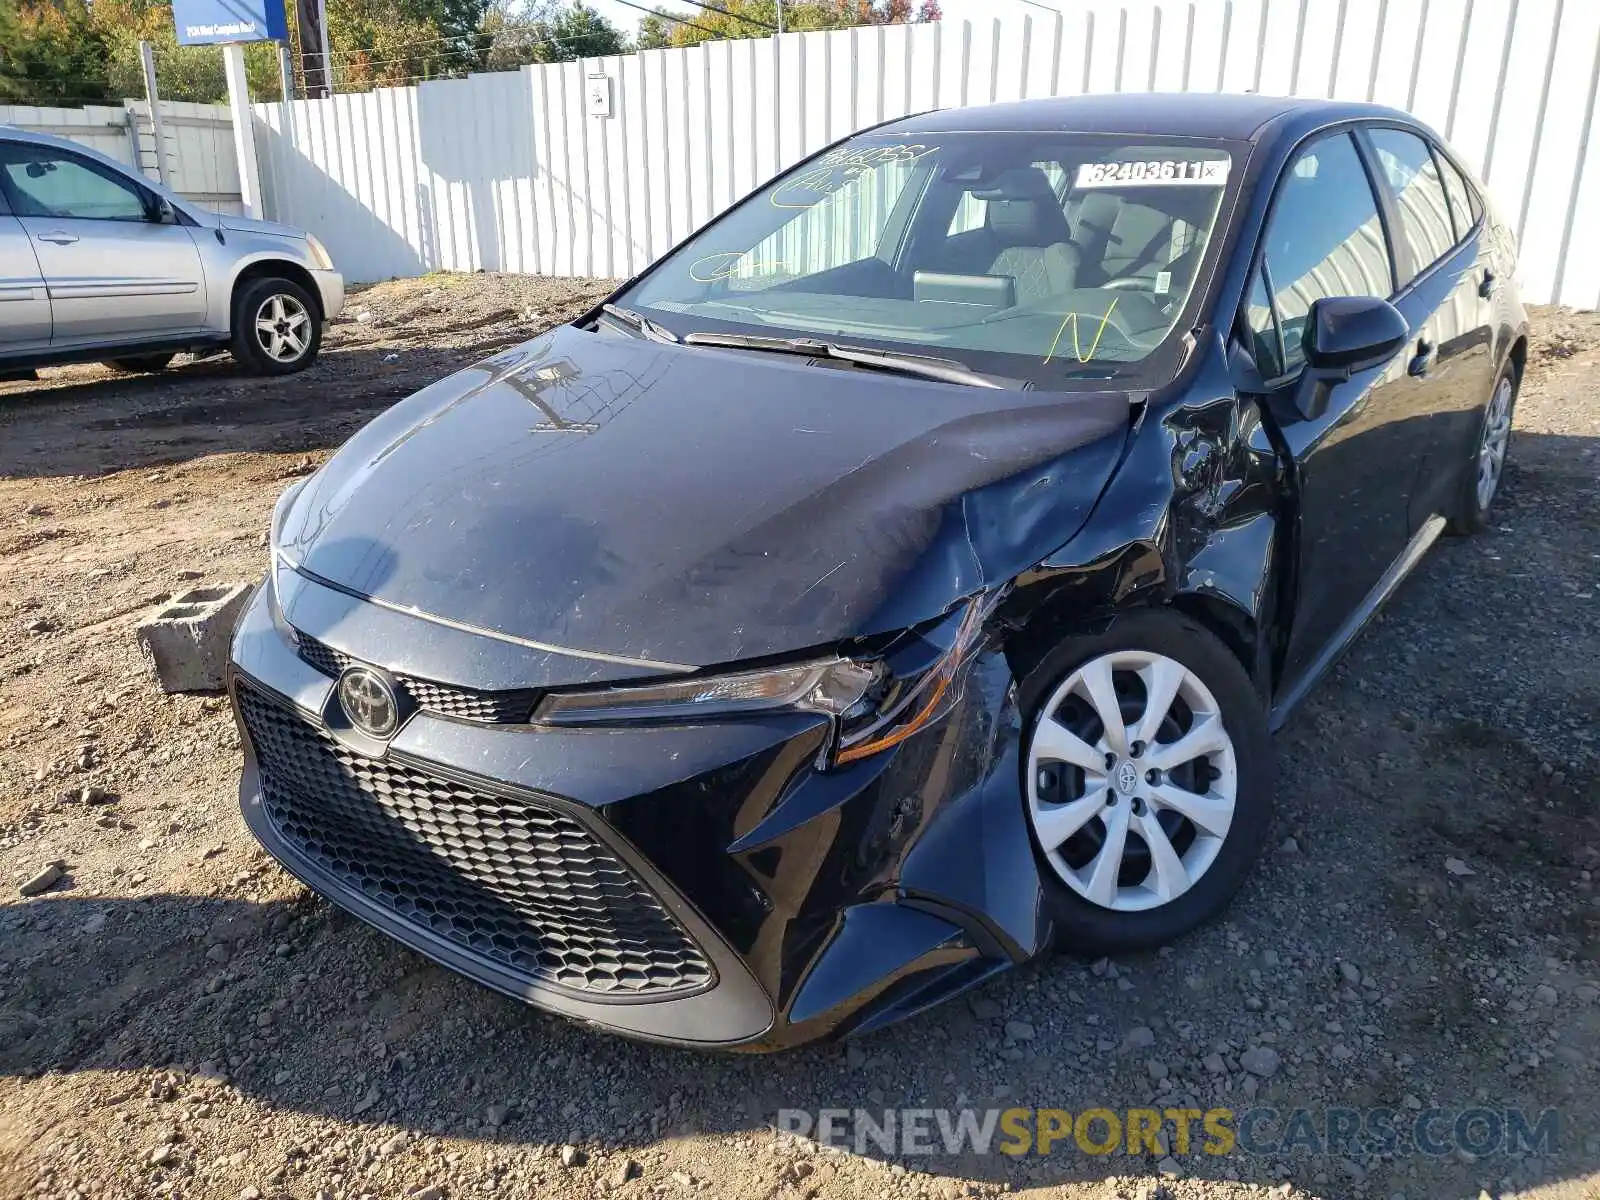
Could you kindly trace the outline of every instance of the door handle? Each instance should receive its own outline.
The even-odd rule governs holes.
[[[59,245],[67,245],[79,242],[78,235],[65,231],[54,231],[37,235],[39,240]]]
[[[1494,294],[1497,280],[1493,271],[1485,269],[1478,291],[1481,298],[1489,299]]]
[[[1435,353],[1435,346],[1426,340],[1419,340],[1416,353],[1409,365],[1409,374],[1418,378],[1426,376],[1429,372],[1433,364]]]

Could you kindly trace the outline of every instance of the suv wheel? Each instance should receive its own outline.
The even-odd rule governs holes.
[[[1266,714],[1254,687],[1237,659],[1207,630],[1185,617],[1163,610],[1123,615],[1102,633],[1069,640],[1055,649],[1023,684],[1021,696],[1029,727],[1024,788],[1028,815],[1059,945],[1075,951],[1097,954],[1157,945],[1177,937],[1219,913],[1244,882],[1265,842],[1272,814],[1273,770]]]
[[[241,290],[235,303],[231,349],[236,360],[247,369],[262,374],[287,374],[306,368],[314,362],[320,347],[321,328],[314,302],[303,287],[288,279],[270,277],[252,281]]]
[[[166,368],[175,356],[173,352],[153,353],[124,357],[106,361],[102,365],[114,371],[127,374],[150,373],[158,372]]]

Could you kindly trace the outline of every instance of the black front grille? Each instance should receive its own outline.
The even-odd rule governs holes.
[[[321,642],[301,634],[298,640],[298,650],[301,658],[321,672],[335,678],[354,661],[352,657]]]
[[[534,689],[517,689],[491,692],[466,689],[394,672],[395,678],[418,708],[443,715],[485,723],[526,723],[530,718],[540,695]],[[302,659],[326,675],[336,677],[357,659],[304,634],[299,636],[299,653]]]
[[[278,834],[323,870],[396,915],[535,983],[588,995],[668,997],[701,989],[712,981],[711,967],[685,932],[631,870],[580,821],[553,807],[499,795],[426,772],[420,765],[362,756],[345,747],[290,708],[241,683],[237,698],[258,761],[265,812]]]

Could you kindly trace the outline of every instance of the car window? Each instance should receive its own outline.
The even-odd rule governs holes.
[[[1257,363],[1265,379],[1297,371],[1305,363],[1302,342],[1306,319],[1314,300],[1332,296],[1373,296],[1387,299],[1395,290],[1389,248],[1375,195],[1361,158],[1348,134],[1334,134],[1318,140],[1299,152],[1282,177],[1262,243],[1262,274],[1270,283],[1270,299],[1265,287],[1246,304],[1246,318],[1258,346],[1276,342],[1271,328],[1274,310],[1282,330],[1282,362]]]
[[[20,217],[52,217],[131,221],[147,221],[146,194],[133,183],[114,177],[112,173],[72,154],[49,147],[10,144],[0,146],[0,176],[13,212]]]
[[[1368,131],[1383,174],[1396,197],[1400,210],[1403,237],[1410,251],[1413,266],[1418,274],[1424,271],[1447,252],[1457,241],[1452,227],[1445,189],[1435,161],[1426,143],[1415,134],[1394,128],[1372,128]]]
[[[1237,193],[1236,144],[1212,139],[1056,132],[948,131],[912,139],[890,132],[862,133],[781,175],[671,253],[617,298],[671,331],[833,339],[946,359],[1020,385],[1073,387],[1113,379],[1166,379],[1182,350],[1184,311],[1205,286],[1214,236],[1225,219],[1225,201]]]
[[[1259,372],[1265,380],[1280,377],[1284,372],[1283,346],[1280,341],[1274,315],[1271,296],[1267,289],[1263,274],[1258,270],[1252,274],[1252,287],[1246,302],[1245,319],[1250,335],[1250,350]]]
[[[1458,241],[1465,237],[1477,219],[1477,212],[1472,202],[1470,187],[1454,164],[1442,155],[1436,153],[1435,158],[1438,163],[1450,204],[1455,234]]]
[[[1466,173],[1462,171],[1461,176],[1466,186],[1474,222],[1482,219],[1484,214],[1484,200],[1478,186]]]
[[[797,188],[795,195],[774,197],[773,207],[791,209],[792,220],[739,256],[711,256],[691,269],[691,274],[706,280],[725,279],[730,291],[755,292],[870,258],[876,253],[902,191],[913,176],[912,161],[886,161],[865,167],[843,182],[824,203],[816,203]]]

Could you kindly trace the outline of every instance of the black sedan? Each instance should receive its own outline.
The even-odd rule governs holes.
[[[230,685],[246,746],[243,810],[261,843],[314,889],[429,957],[532,1004],[633,1036],[710,1047],[767,1049],[884,1026],[1056,946],[1095,955],[1165,942],[1217,914],[1242,885],[1269,832],[1274,787],[1270,736],[1440,534],[1482,527],[1501,477],[1527,340],[1511,236],[1470,173],[1431,130],[1388,108],[1253,96],[1134,95],[1025,102],[897,119],[824,150],[741,202],[583,318],[439,382],[385,412],[276,507],[269,577],[237,628]]]

